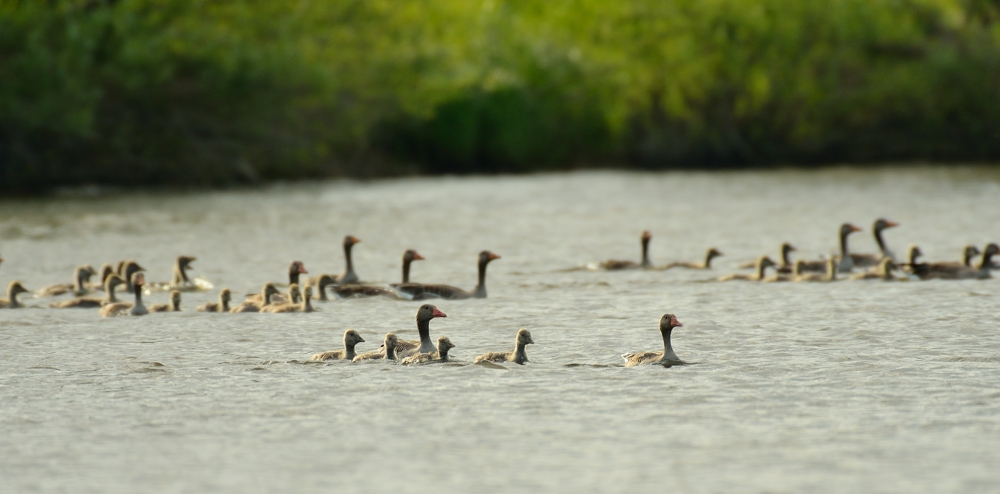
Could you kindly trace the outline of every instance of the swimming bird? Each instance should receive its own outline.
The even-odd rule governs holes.
[[[267,302],[262,299],[262,293],[252,294],[246,297],[245,302],[249,302],[259,307],[271,303],[283,303],[291,300],[288,295],[278,292],[276,288],[276,283],[271,284],[275,286],[275,290],[272,296],[271,302]],[[295,260],[289,265],[288,272],[289,287],[299,284],[301,274],[309,274],[301,261]]]
[[[359,278],[354,269],[352,258],[352,249],[354,245],[361,242],[358,238],[351,235],[346,235],[343,240],[343,246],[346,264],[344,273],[335,278],[335,281],[339,284],[344,284],[357,283]]]
[[[135,272],[132,276],[131,284],[133,288],[135,299],[134,303],[119,302],[105,305],[101,309],[99,314],[103,317],[110,317],[124,315],[139,316],[148,314],[148,310],[143,303],[142,298],[142,287],[145,283],[144,273],[140,272]]]
[[[663,269],[681,268],[698,269],[711,269],[711,263],[714,258],[724,255],[714,247],[708,249],[704,261],[700,263],[686,262],[676,262],[670,263],[664,266]]]
[[[609,260],[602,262],[599,266],[606,270],[620,270],[644,268],[644,269],[653,267],[648,255],[648,247],[652,236],[650,230],[646,230],[641,233],[640,239],[642,250],[642,255],[641,262],[637,263],[629,260]]]
[[[132,282],[135,273],[140,272],[144,272],[145,268],[141,267],[138,263],[132,260],[124,262],[120,275],[125,282],[125,291],[132,293],[134,289]]]
[[[396,347],[398,340],[397,336],[393,333],[387,333],[386,335],[381,349],[367,352],[358,355],[353,358],[351,362],[357,362],[367,360],[379,360],[377,359],[393,360],[397,360]]]
[[[994,267],[992,261],[992,256],[1000,254],[1000,248],[996,243],[991,243],[986,246],[982,252],[982,258],[978,266],[956,266],[951,263],[927,263],[923,264],[921,272],[917,274],[923,279],[948,279],[952,280],[963,279],[986,279],[991,277],[991,269]]]
[[[413,261],[426,259],[413,249],[407,249],[402,256],[402,279],[401,283],[388,285],[391,287],[398,290],[408,286],[418,287],[422,284],[419,283],[410,283],[410,268]]]
[[[230,313],[259,312],[261,307],[268,305],[272,302],[272,298],[278,291],[273,283],[266,283],[263,287],[257,299],[259,302],[250,299],[246,300],[240,304],[231,308]]]
[[[17,296],[23,293],[30,293],[20,282],[15,280],[10,282],[7,289],[7,299],[0,299],[0,308],[11,309],[25,307],[17,300]]]
[[[400,364],[411,364],[435,362],[448,362],[448,353],[450,349],[455,347],[448,337],[441,336],[437,341],[437,350],[433,352],[413,354],[401,360]]]
[[[73,299],[50,303],[50,308],[97,308],[105,305],[117,303],[116,290],[117,286],[124,284],[124,280],[119,276],[111,272],[105,279],[104,285],[105,298],[83,297],[78,297]]]
[[[853,266],[863,268],[877,266],[882,258],[888,258],[895,261],[895,255],[887,246],[882,237],[882,232],[886,229],[899,226],[899,223],[887,220],[883,218],[878,218],[873,225],[873,234],[880,251],[880,255],[866,254],[851,254],[851,257]]]
[[[837,280],[836,276],[838,271],[838,258],[836,256],[828,258],[825,262],[826,264],[826,271],[824,274],[804,272],[799,263],[804,262],[800,260],[796,262],[796,273],[793,279],[797,282],[831,282]]]
[[[419,336],[419,340],[398,340],[396,351],[400,358],[403,358],[416,353],[420,353],[433,352],[435,348],[429,334],[429,322],[434,318],[443,318],[448,316],[431,304],[424,304],[418,308],[415,318]]]
[[[897,267],[891,258],[885,257],[880,262],[876,269],[861,273],[853,274],[849,279],[856,280],[868,280],[879,279],[889,281],[896,279],[893,275],[893,272]]]
[[[440,298],[452,300],[475,298],[486,298],[487,294],[485,281],[487,266],[493,260],[500,259],[500,256],[485,250],[479,253],[478,260],[478,283],[471,293],[453,286],[440,284],[417,284],[411,283],[397,287],[397,291],[415,300],[421,300],[429,298]]]
[[[51,285],[40,290],[37,294],[40,297],[56,296],[68,293],[72,293],[77,296],[83,296],[91,291],[88,287],[89,281],[96,273],[92,266],[88,264],[78,266],[74,270],[73,283]]]
[[[219,297],[217,302],[210,302],[202,305],[197,308],[197,311],[202,312],[229,312],[230,310],[229,304],[231,300],[231,291],[227,288],[223,288],[220,292]]]
[[[298,303],[273,304],[263,307],[259,312],[270,313],[308,313],[316,311],[311,305],[311,301],[313,294],[311,285],[306,285],[304,292],[305,293],[298,298],[302,301]]]
[[[148,308],[148,312],[180,312],[181,310],[180,306],[181,300],[181,292],[175,289],[171,291],[169,304],[154,304]]]
[[[641,365],[660,365],[669,366],[673,365],[684,364],[676,355],[672,347],[671,340],[672,329],[676,327],[683,327],[683,324],[677,319],[675,315],[667,313],[660,318],[659,325],[659,329],[663,340],[664,348],[662,351],[652,352],[638,352],[622,354],[622,358],[626,361],[625,367],[629,367]]]
[[[315,354],[311,357],[311,361],[342,360],[352,361],[357,356],[355,349],[357,344],[365,341],[355,329],[347,329],[343,335],[344,346],[344,350],[333,350]]]
[[[529,361],[526,354],[525,347],[529,344],[534,344],[531,334],[527,329],[521,328],[517,333],[515,341],[515,350],[508,352],[491,352],[478,356],[474,359],[474,363],[487,362],[492,362],[496,363],[505,362],[512,362],[522,365]]]
[[[775,263],[767,256],[761,256],[755,264],[756,268],[754,274],[745,274],[739,273],[726,275],[718,278],[718,281],[736,281],[740,280],[747,281],[761,281],[765,279],[765,274],[766,268],[775,266]]]

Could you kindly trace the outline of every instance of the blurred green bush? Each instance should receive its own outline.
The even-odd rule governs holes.
[[[430,173],[515,172],[599,165],[669,168],[739,167],[894,160],[988,161],[1000,158],[1000,0],[669,0],[577,1],[359,0],[264,2],[245,0],[0,0],[0,190],[29,191],[83,183],[209,185],[282,178]]]

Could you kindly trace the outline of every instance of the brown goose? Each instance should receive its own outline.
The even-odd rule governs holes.
[[[94,290],[104,290],[106,282],[109,276],[115,273],[112,267],[108,263],[103,263],[99,271],[99,284],[90,286]]]
[[[197,311],[202,312],[230,312],[231,291],[227,288],[223,288],[220,292],[218,302],[210,302],[202,305],[197,308]]]
[[[849,252],[848,243],[848,236],[852,233],[861,231],[861,229],[849,223],[843,223],[839,230],[840,247],[841,253],[838,268],[839,272],[850,272],[853,267],[853,261]],[[806,272],[816,272],[825,273],[826,269],[826,260],[805,261],[802,269]]]
[[[685,363],[678,358],[672,348],[671,339],[672,328],[684,326],[673,314],[665,314],[660,318],[659,325],[659,329],[663,341],[664,347],[663,351],[651,352],[638,352],[622,354],[622,358],[626,361],[625,367],[629,367],[641,365],[661,365],[668,366],[683,364]]]
[[[797,261],[795,270],[794,281],[799,282],[831,282],[837,280],[836,276],[838,269],[838,261],[837,257],[831,257],[826,260],[826,271],[824,274],[804,272],[799,263],[804,263],[801,260]]]
[[[386,335],[381,349],[367,352],[358,355],[353,358],[351,362],[357,362],[367,360],[378,360],[382,359],[389,360],[397,360],[396,349],[398,338],[394,333],[387,333]]]
[[[415,318],[419,336],[419,340],[398,340],[396,351],[400,358],[406,357],[413,354],[430,352],[434,351],[435,347],[429,336],[429,322],[434,318],[443,318],[448,316],[431,304],[424,304],[418,308]]]
[[[775,269],[778,273],[789,274],[793,272],[793,265],[790,259],[790,253],[796,250],[789,242],[781,243],[780,252],[781,264],[776,265]],[[746,263],[737,266],[741,269],[750,269],[756,267],[756,261],[752,262]]]
[[[775,263],[767,256],[762,256],[757,260],[754,274],[745,274],[739,273],[726,275],[718,278],[718,281],[761,281],[765,279],[765,274],[766,268],[775,266]]]
[[[879,279],[889,281],[896,279],[893,275],[893,272],[897,267],[891,258],[885,257],[880,262],[875,270],[862,273],[853,274],[849,279],[856,280],[868,280]]]
[[[7,309],[20,308],[25,307],[17,300],[17,296],[23,293],[30,293],[20,282],[15,280],[10,282],[7,289],[7,299],[0,299],[0,309]]]
[[[355,244],[360,243],[360,240],[352,235],[346,235],[343,241],[343,246],[346,265],[344,273],[335,278],[336,282],[339,284],[349,284],[358,282],[359,278],[355,272],[352,259],[352,249]]]
[[[355,329],[349,329],[345,331],[343,339],[344,343],[344,350],[334,350],[315,354],[311,357],[311,361],[342,360],[352,361],[357,356],[355,349],[357,344],[365,341]]]
[[[411,364],[435,362],[448,362],[448,351],[456,346],[448,338],[443,336],[437,339],[437,350],[433,352],[413,354],[401,360],[400,364]]]
[[[123,273],[119,274],[125,282],[125,290],[129,293],[133,293],[134,289],[132,282],[135,273],[142,272],[146,270],[137,263],[137,262],[130,260],[124,262],[122,269]]]
[[[266,283],[263,287],[259,295],[258,300],[261,302],[257,302],[250,300],[246,300],[239,305],[235,306],[230,309],[230,313],[259,312],[261,307],[268,305],[272,302],[272,297],[279,292],[278,291],[273,283]]]
[[[172,277],[171,284],[174,286],[185,286],[190,284],[190,280],[187,274],[187,270],[191,268],[190,263],[196,260],[198,258],[186,256],[179,256],[175,261],[172,271]]]
[[[385,296],[394,298],[398,298],[397,292],[385,287],[370,285],[359,285],[353,284],[351,285],[338,285],[330,287],[330,291],[340,299],[353,298],[359,298],[377,296]]]
[[[298,297],[302,302],[294,303],[288,303],[277,305],[269,305],[262,308],[259,312],[270,313],[308,313],[316,311],[311,305],[311,301],[313,294],[311,285],[306,285],[303,294]]]
[[[143,303],[142,298],[142,287],[145,283],[144,273],[140,272],[135,272],[132,276],[131,282],[135,298],[134,303],[117,302],[105,305],[101,308],[100,313],[101,317],[109,317],[125,315],[139,316],[148,314],[148,310]]]
[[[418,260],[424,260],[425,258],[421,256],[418,252],[412,249],[409,249],[404,252],[402,259],[402,282],[397,284],[390,284],[389,286],[396,289],[401,289],[408,286],[414,286],[412,287],[420,286],[420,283],[410,283],[410,266],[413,261]]]
[[[923,279],[986,279],[991,277],[991,270],[993,267],[992,256],[1000,254],[1000,246],[994,243],[989,243],[982,252],[982,257],[978,266],[974,267],[963,266],[957,267],[949,263],[930,263],[924,264],[925,268],[922,272],[917,274]]]
[[[895,261],[895,255],[886,245],[882,237],[883,230],[899,226],[896,222],[890,221],[883,218],[878,218],[873,225],[873,234],[880,251],[880,255],[868,254],[850,254],[854,267],[866,268],[878,266],[881,259],[888,258]]]
[[[82,297],[51,303],[50,308],[94,308],[101,307],[105,305],[117,303],[116,293],[116,289],[118,285],[124,284],[124,280],[118,275],[111,272],[105,280],[104,292],[106,294],[104,298]]]
[[[420,300],[430,298],[440,298],[452,300],[475,298],[487,298],[486,282],[485,284],[487,266],[490,262],[502,257],[484,249],[478,256],[478,284],[471,293],[453,286],[440,284],[409,284],[397,288],[397,291],[405,294],[414,300]]]
[[[929,279],[939,277],[938,274],[945,278],[949,276],[954,276],[958,273],[970,270],[975,268],[972,263],[975,257],[981,253],[977,247],[968,244],[963,250],[963,259],[961,262],[955,261],[950,261],[927,263],[921,265],[922,271]]]
[[[526,354],[525,347],[529,344],[534,344],[531,334],[527,329],[521,328],[517,333],[515,341],[515,350],[508,352],[491,352],[478,356],[474,359],[474,363],[487,362],[499,363],[504,362],[511,362],[522,365],[529,361]]]
[[[626,269],[651,268],[652,264],[648,255],[648,247],[652,236],[650,230],[646,230],[642,232],[640,239],[642,250],[642,255],[641,262],[637,263],[633,261],[625,260],[608,260],[603,262],[599,265],[602,269],[609,270],[624,270]]]
[[[68,293],[72,293],[77,296],[81,296],[91,292],[88,287],[90,279],[96,272],[88,263],[74,268],[74,282],[67,284],[58,284],[45,287],[36,294],[40,297],[56,296]]]
[[[664,266],[663,269],[681,268],[698,269],[711,269],[711,262],[716,257],[724,255],[714,247],[707,250],[705,259],[702,263],[684,262],[676,262],[670,263]]]
[[[271,303],[283,303],[291,301],[297,303],[296,301],[289,299],[288,295],[279,292],[276,290],[272,297],[271,302],[263,303],[262,293],[252,294],[246,297],[245,302],[249,302],[259,307]],[[293,285],[299,286],[300,274],[309,274],[301,261],[295,260],[289,266],[288,270],[289,288]],[[273,283],[271,285],[277,285]]]
[[[149,312],[180,312],[181,294],[180,290],[172,290],[171,292],[169,304],[154,304],[148,308]]]

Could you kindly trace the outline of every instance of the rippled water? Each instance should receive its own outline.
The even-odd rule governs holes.
[[[312,274],[343,270],[340,240],[349,233],[363,240],[354,250],[357,271],[368,282],[396,282],[402,250],[415,247],[427,260],[413,264],[413,280],[474,286],[476,252],[487,248],[503,256],[489,266],[489,299],[436,303],[449,317],[432,321],[432,337],[450,336],[458,364],[418,366],[306,362],[312,353],[340,347],[343,330],[356,327],[367,341],[358,350],[374,349],[387,330],[414,339],[416,302],[369,299],[323,303],[316,314],[207,314],[190,311],[216,293],[185,294],[185,313],[101,320],[93,310],[43,310],[49,300],[26,298],[32,309],[0,311],[0,476],[7,492],[408,491],[496,492],[500,490],[614,492],[662,489],[678,492],[995,492],[1000,484],[1000,281],[844,282],[829,284],[702,283],[790,240],[808,258],[837,249],[836,228],[845,220],[866,228],[850,243],[856,251],[875,251],[869,228],[879,215],[902,223],[885,237],[899,255],[916,242],[930,259],[957,259],[962,246],[1000,240],[1000,178],[995,170],[924,168],[709,174],[584,173],[492,178],[436,178],[275,186],[260,190],[181,194],[150,193],[0,202],[0,281],[18,278],[32,289],[67,280],[74,266],[135,258],[148,269],[148,281],[168,280],[175,255],[197,255],[194,273],[241,294],[259,289],[264,280],[283,281],[289,261],[300,258]],[[713,271],[617,272],[561,271],[611,257],[639,259],[638,233],[650,228],[653,261],[699,260],[710,245],[725,252]],[[686,324],[674,332],[675,351],[694,366],[623,368],[619,353],[661,348],[655,321],[668,310]],[[498,368],[467,364],[480,352],[509,349],[519,326],[533,331],[529,365]],[[165,293],[146,298],[165,303]]]

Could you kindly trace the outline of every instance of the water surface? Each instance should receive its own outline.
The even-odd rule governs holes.
[[[368,283],[398,282],[402,251],[415,247],[427,260],[413,264],[413,280],[474,287],[476,253],[487,248],[503,257],[489,266],[489,299],[436,302],[449,317],[432,321],[432,337],[450,336],[457,365],[405,366],[306,362],[313,353],[339,347],[344,329],[356,328],[367,341],[358,350],[375,349],[387,330],[414,339],[416,302],[369,299],[321,303],[316,314],[204,314],[191,311],[216,293],[185,294],[184,313],[101,320],[93,310],[43,310],[49,300],[26,298],[30,309],[0,311],[0,476],[9,492],[158,492],[416,491],[497,492],[502,490],[604,492],[661,489],[683,492],[986,492],[1000,484],[1000,335],[1000,282],[989,281],[807,284],[704,283],[790,240],[807,259],[836,251],[838,224],[848,220],[866,229],[851,240],[853,250],[874,252],[870,224],[880,215],[903,224],[884,235],[898,255],[917,242],[930,259],[956,259],[965,243],[1000,242],[1000,183],[992,170],[932,168],[731,173],[587,173],[479,178],[435,178],[274,186],[259,190],[200,193],[132,193],[0,202],[0,281],[19,278],[31,289],[68,280],[74,266],[135,258],[148,269],[149,281],[168,280],[174,256],[197,255],[194,273],[241,294],[257,290],[264,281],[283,281],[290,261],[301,259],[312,274],[342,271],[341,238],[350,233],[363,240],[354,250],[357,272]],[[608,258],[639,259],[639,232],[652,230],[652,261],[700,260],[709,245],[725,252],[713,271],[565,271]],[[664,312],[675,312],[685,326],[674,331],[674,350],[693,365],[669,368],[622,368],[620,353],[661,348],[656,322]],[[502,369],[468,364],[479,353],[508,349],[518,328],[530,328],[537,344],[527,347],[531,363]]]

